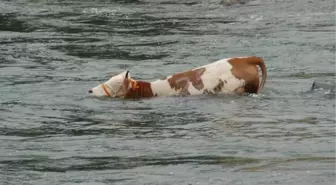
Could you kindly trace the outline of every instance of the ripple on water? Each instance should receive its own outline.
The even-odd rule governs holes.
[[[330,1],[249,1],[245,4],[229,6],[220,5],[218,1],[168,1],[164,0],[128,1],[39,1],[22,0],[0,2],[0,95],[0,168],[0,184],[115,184],[330,184],[335,181],[334,165],[335,161],[335,111],[335,94],[324,89],[309,91],[314,80],[324,82],[335,80],[333,68],[335,55],[334,31],[334,3]],[[268,77],[265,88],[260,95],[242,96],[209,96],[158,98],[136,101],[129,101],[91,98],[87,94],[87,90],[105,81],[113,75],[128,69],[136,79],[151,80],[208,63],[221,58],[243,55],[258,55],[265,59],[268,72]]]

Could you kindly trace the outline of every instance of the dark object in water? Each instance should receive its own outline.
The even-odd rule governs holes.
[[[330,90],[331,92],[335,92],[335,84],[321,83],[314,81],[311,87],[311,91],[318,90],[316,89]]]
[[[229,5],[238,4],[243,4],[247,3],[248,0],[221,0],[220,3],[221,4],[229,6]]]

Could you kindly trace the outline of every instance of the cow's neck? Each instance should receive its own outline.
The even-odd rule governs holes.
[[[131,88],[128,91],[125,96],[125,98],[147,98],[151,97],[156,96],[152,90],[151,85],[151,83],[149,82],[137,80],[132,80],[131,84]]]
[[[132,83],[135,84],[137,84],[131,88],[128,92],[125,97],[128,98],[142,98],[158,96],[168,96],[175,95],[178,93],[172,88],[171,88],[169,84],[167,79],[162,79],[164,80],[157,80],[150,82],[143,81],[139,80],[135,80],[135,83]]]

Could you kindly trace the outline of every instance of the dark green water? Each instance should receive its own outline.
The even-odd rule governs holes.
[[[326,90],[308,91],[314,80],[321,82],[335,81],[335,0],[311,1],[306,0],[252,1],[246,4],[229,6],[220,5],[218,0],[145,0],[141,1],[83,0],[56,1],[40,0],[0,0],[0,184],[24,185],[90,185],[125,184],[147,185],[151,184],[174,185],[273,184],[318,185],[335,183],[335,95]],[[112,75],[128,69],[135,79],[151,80],[227,57],[256,55],[265,58],[268,72],[268,80],[262,93],[258,96],[232,97],[211,97],[207,96],[160,98],[137,101],[99,100],[87,96],[87,90],[108,79]]]

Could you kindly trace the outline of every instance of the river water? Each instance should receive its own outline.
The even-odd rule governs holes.
[[[259,0],[228,6],[220,4],[218,0],[143,0],[139,1],[87,0],[0,0],[0,184],[7,185],[31,184],[36,185],[90,185],[125,184],[147,185],[151,184],[174,185],[273,184],[319,185],[335,183],[335,94],[325,89],[309,91],[314,80],[325,83],[335,82],[335,0]],[[267,82],[261,95],[242,96],[208,96],[157,98],[135,101],[100,99],[89,97],[87,91],[110,77],[127,69],[135,79],[151,80],[212,62],[222,58],[248,55],[255,55],[265,58],[268,74]]]

